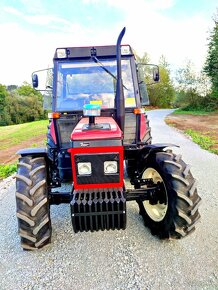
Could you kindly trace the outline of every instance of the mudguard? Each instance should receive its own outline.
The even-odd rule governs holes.
[[[26,156],[28,155],[33,156],[43,156],[43,157],[47,156],[47,148],[43,147],[45,148],[28,148],[22,149],[16,152],[17,155]]]
[[[137,163],[139,163],[143,155],[146,159],[150,157],[150,155],[154,153],[154,152],[158,152],[162,151],[166,148],[173,147],[179,147],[179,146],[174,144],[168,143],[158,143],[154,144],[146,145],[138,151],[137,159]]]
[[[180,146],[170,143],[157,143],[153,144],[150,144],[143,147],[142,150],[146,150],[150,151],[150,150],[154,151],[152,150],[156,150],[160,149],[161,150],[167,147],[178,147]]]
[[[169,147],[179,147],[179,146],[174,144],[168,143],[155,143],[157,144],[152,144],[144,146],[139,152],[139,154],[143,154],[147,155],[147,156],[153,152],[161,151],[166,148]]]

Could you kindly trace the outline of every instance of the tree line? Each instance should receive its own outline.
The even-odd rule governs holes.
[[[47,112],[43,110],[43,99],[42,94],[31,87],[32,86],[25,82],[22,86],[18,87],[13,85],[7,87],[4,85],[0,84],[0,126],[3,126],[24,123],[44,119],[47,117]]]

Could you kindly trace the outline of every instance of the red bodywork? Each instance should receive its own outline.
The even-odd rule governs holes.
[[[74,141],[98,140],[115,139],[122,139],[123,134],[116,122],[115,122],[113,118],[109,117],[96,117],[95,119],[95,123],[98,124],[110,124],[111,129],[109,130],[89,130],[83,131],[82,129],[84,125],[89,123],[89,119],[87,118],[83,118],[77,125],[73,131],[71,135],[71,140]]]
[[[57,141],[55,133],[54,124],[53,119],[50,125],[50,132],[55,144],[57,144]]]
[[[142,114],[140,114],[140,141],[142,142],[145,136],[147,128],[146,121],[146,119],[144,113]]]
[[[113,118],[109,117],[100,117],[95,119],[96,124],[110,124],[110,129],[108,130],[97,129],[87,130],[83,130],[83,126],[88,123],[88,118],[83,118],[77,125],[71,134],[71,138],[72,142],[77,141],[77,144],[80,140],[82,144],[82,142],[87,141],[90,143],[90,147],[80,148],[82,147],[74,147],[68,150],[71,154],[72,170],[74,172],[73,176],[74,188],[77,189],[102,188],[112,188],[123,187],[123,182],[124,176],[123,172],[124,170],[123,166],[124,154],[123,146],[117,146],[116,140],[120,140],[121,141],[123,137],[123,134],[119,127],[116,123]],[[115,183],[110,183],[112,182],[107,183],[87,184],[77,184],[76,172],[77,172],[76,168],[75,155],[80,154],[93,154],[93,163],[94,161],[95,155],[101,154],[104,153],[119,153],[119,164],[120,168],[119,173],[119,182]],[[104,147],[94,147],[95,141],[104,141]],[[115,141],[115,146],[111,145],[107,145],[107,140]]]

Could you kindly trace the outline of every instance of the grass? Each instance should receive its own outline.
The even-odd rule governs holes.
[[[173,114],[180,114],[184,115],[182,114],[188,115],[186,114],[193,115],[208,115],[212,113],[210,112],[209,112],[202,110],[189,110],[191,111],[182,109],[178,109],[174,111]]]
[[[201,148],[209,151],[213,153],[218,154],[218,150],[217,149],[213,149],[212,146],[216,143],[211,137],[203,135],[198,132],[191,129],[187,129],[186,131],[185,129],[185,133],[191,136],[192,140],[199,145],[200,145]]]
[[[8,177],[14,173],[16,172],[17,168],[17,164],[10,164],[8,165],[0,165],[0,179],[2,179]]]
[[[44,134],[45,135],[47,131],[48,120],[40,120],[42,121],[38,121],[27,123],[17,125],[5,126],[0,127],[0,150],[8,148],[12,146],[20,143],[27,140]]]

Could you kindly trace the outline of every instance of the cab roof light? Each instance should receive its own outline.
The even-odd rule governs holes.
[[[131,54],[130,46],[128,45],[121,45],[121,54],[123,55],[127,55]]]
[[[52,113],[48,113],[48,118],[51,119],[56,119],[60,118],[60,115],[62,115],[58,112],[50,112]]]
[[[134,110],[134,114],[138,115],[139,114],[144,114],[145,112],[146,111],[142,108],[135,108]]]
[[[59,58],[66,58],[67,56],[67,49],[65,48],[58,48],[56,51],[58,59]]]

